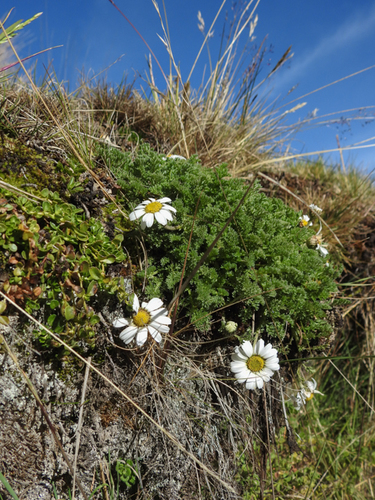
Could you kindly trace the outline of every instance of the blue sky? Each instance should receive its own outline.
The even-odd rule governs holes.
[[[263,90],[270,102],[277,98],[284,111],[301,102],[307,102],[303,108],[288,116],[291,123],[313,115],[312,126],[299,132],[292,141],[290,152],[303,153],[337,148],[336,134],[342,146],[375,144],[375,67],[317,92],[315,90],[375,64],[375,2],[371,0],[356,2],[352,0],[260,0],[255,12],[258,16],[254,44],[260,44],[265,37],[268,49],[260,79],[266,75],[291,44],[294,56],[272,79]],[[136,85],[140,86],[147,69],[146,57],[149,52],[142,40],[108,0],[2,0],[0,10],[2,19],[11,8],[15,7],[7,24],[29,18],[38,12],[43,12],[42,16],[23,30],[15,40],[21,57],[55,45],[64,45],[37,58],[37,74],[41,75],[51,61],[58,78],[69,82],[71,91],[75,88],[82,70],[92,76],[103,70],[108,82],[117,85],[126,74],[129,82],[138,74]],[[203,40],[197,25],[197,14],[200,9],[208,29],[221,4],[221,0],[208,0],[201,2],[194,0],[165,0],[174,57],[179,62],[183,79],[187,77]],[[157,34],[163,35],[159,19],[151,0],[116,0],[118,6],[141,33],[155,53],[165,72],[169,71],[168,55]],[[375,147],[344,152],[345,164],[352,163],[369,171],[375,167]],[[214,36],[209,43],[214,62],[219,49],[220,37],[226,13],[231,20],[233,3],[228,0],[215,26]],[[193,88],[199,86],[205,66],[209,63],[205,49],[191,80]],[[165,87],[155,63],[153,65],[159,88]],[[326,155],[332,163],[340,160],[337,152]],[[158,4],[163,15],[163,5],[160,0]]]

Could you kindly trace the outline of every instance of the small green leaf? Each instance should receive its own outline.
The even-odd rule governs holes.
[[[98,289],[98,286],[97,282],[93,281],[91,281],[88,286],[87,289],[87,293],[90,297],[91,296],[95,295]]]
[[[86,261],[82,261],[80,265],[80,271],[84,274],[88,274],[90,269],[90,266],[88,262]]]
[[[57,308],[60,304],[60,302],[58,300],[54,299],[52,300],[51,301],[49,305],[51,309],[53,309]]]
[[[94,315],[92,316],[91,316],[90,320],[90,324],[93,325],[97,324],[100,320],[99,316],[95,315]]]
[[[117,234],[113,240],[113,243],[118,244],[122,242],[124,238],[123,234],[118,234],[118,236]]]
[[[0,324],[1,324],[5,326],[9,325],[9,318],[5,316],[0,316]]]
[[[111,255],[103,259],[100,259],[100,263],[101,262],[105,264],[111,264],[115,262],[116,258],[114,255]]]
[[[18,267],[18,265],[14,270],[13,272],[14,276],[18,277],[22,276],[22,275],[24,271],[22,267]]]
[[[52,205],[48,202],[44,201],[42,204],[43,210],[47,213],[52,213]]]
[[[75,317],[76,313],[74,307],[67,305],[65,308],[64,312],[64,316],[67,321],[71,320]]]
[[[99,280],[102,278],[102,275],[99,269],[95,267],[91,267],[89,271],[90,276],[94,279]]]
[[[0,301],[0,314],[2,314],[5,310],[7,306],[7,302],[4,298],[4,300]]]
[[[10,243],[8,246],[9,251],[13,253],[17,251],[18,249],[17,245],[13,244],[15,243]]]
[[[79,227],[81,232],[86,233],[87,233],[89,229],[89,225],[85,222],[83,223],[81,223]]]
[[[47,322],[47,323],[51,328],[56,317],[56,314],[52,314],[48,317]]]

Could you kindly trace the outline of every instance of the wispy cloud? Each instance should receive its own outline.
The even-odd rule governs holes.
[[[301,77],[311,73],[313,66],[322,61],[327,61],[327,58],[332,57],[336,52],[340,51],[340,59],[342,56],[342,52],[346,47],[359,41],[375,31],[375,5],[370,11],[363,9],[354,16],[344,22],[332,33],[321,39],[318,44],[306,53],[301,55],[296,55],[292,62],[291,68],[278,78],[275,85],[280,89],[281,87],[295,85]]]

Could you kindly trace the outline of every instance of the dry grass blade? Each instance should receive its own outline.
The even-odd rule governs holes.
[[[16,187],[8,183],[1,180],[0,181],[0,186],[10,191],[12,191],[29,199],[31,199],[31,201],[35,200],[42,201],[49,201],[45,199],[32,194]]]
[[[324,355],[334,367],[340,374],[347,383],[352,387],[354,391],[364,402],[371,410],[371,411],[375,413],[375,410],[366,400],[358,391],[350,381],[342,372],[333,362],[331,359],[329,359],[324,353]]]
[[[75,496],[75,490],[76,476],[78,456],[80,443],[82,424],[83,426],[83,415],[85,398],[88,380],[90,370],[91,358],[89,357],[87,361],[84,380],[82,388],[81,400],[79,416],[78,424],[76,432],[76,441],[74,463],[74,470],[72,490],[72,500],[74,500]]]

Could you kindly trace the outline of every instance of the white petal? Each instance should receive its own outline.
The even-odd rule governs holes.
[[[246,364],[242,361],[232,361],[230,364],[230,368],[232,372],[237,373],[241,371],[242,370],[247,369]]]
[[[162,225],[166,225],[168,221],[163,212],[161,211],[159,211],[154,214],[157,221]]]
[[[238,354],[242,353],[243,352],[246,356],[248,358],[252,356],[253,352],[253,347],[251,342],[249,341],[245,341],[240,347]]]
[[[119,336],[122,341],[126,344],[130,343],[136,335],[138,328],[133,326],[129,326],[129,327],[122,331]]]
[[[172,221],[173,219],[173,214],[168,210],[161,209],[159,212],[159,215],[165,217],[166,220]]]
[[[146,224],[147,227],[151,227],[153,225],[154,219],[154,214],[150,213],[146,213],[143,217],[142,221]]]
[[[145,214],[144,206],[139,208],[141,209],[137,208],[129,215],[129,219],[132,221],[141,217]]]
[[[256,381],[257,386],[260,390],[263,386],[263,379],[261,378],[257,378]]]
[[[160,343],[162,339],[162,337],[160,333],[156,330],[150,326],[149,327],[149,331],[151,335],[154,339],[156,342]]]
[[[306,384],[306,385],[310,392],[313,392],[314,390],[314,386],[312,382],[311,381],[307,381]]]
[[[136,343],[138,346],[142,346],[146,342],[148,331],[147,333],[147,328],[143,328],[139,330],[136,339]]]
[[[163,315],[159,315],[156,317],[152,317],[151,322],[155,322],[158,324],[166,325],[170,325],[172,321],[170,320],[172,319],[167,316]]]
[[[173,201],[171,199],[167,197],[163,197],[163,198],[156,200],[159,202],[163,204],[164,203]]]
[[[317,206],[314,204],[310,204],[309,206],[311,209],[316,211],[317,212],[322,212],[322,209]]]
[[[163,303],[161,299],[157,298],[154,298],[150,300],[147,305],[144,306],[146,310],[152,313],[163,306]]]
[[[259,351],[259,355],[265,359],[266,359],[274,354],[278,353],[277,352],[274,348],[274,350],[272,350],[272,346],[270,343],[266,345],[260,353]]]
[[[162,333],[168,333],[170,329],[168,326],[160,324],[156,322],[152,322],[148,325],[154,328]]]
[[[240,361],[244,363],[246,363],[246,362],[249,357],[239,351],[237,352],[232,354],[232,361]]]
[[[136,313],[138,313],[139,307],[139,300],[136,294],[134,296],[133,303],[132,308],[133,306],[133,311]]]
[[[316,248],[320,253],[323,257],[327,256],[329,252],[328,251],[327,249],[318,244]]]
[[[267,382],[269,381],[271,377],[264,373],[263,374],[263,369],[260,375],[260,376],[263,381],[263,382]]]
[[[272,369],[271,369],[265,366],[261,371],[260,373],[263,378],[263,376],[272,377],[274,372]]]
[[[241,379],[237,379],[237,382],[241,384],[247,382],[246,378],[239,378]]]
[[[168,155],[168,157],[166,158],[173,159],[177,159],[186,160],[186,158],[180,155],[179,155],[171,154],[173,155]]]
[[[277,354],[278,354],[276,349],[272,348],[270,351],[265,354],[262,354],[262,356],[265,360],[269,360],[276,359],[278,362],[278,358]]]
[[[235,373],[233,372],[236,379],[239,380],[245,380],[249,378],[254,378],[254,374],[251,371],[246,368],[241,371],[242,372]]]
[[[254,352],[258,355],[260,355],[262,350],[264,349],[264,341],[263,339],[259,339],[256,344],[254,350]]]
[[[278,358],[269,358],[265,360],[265,367],[272,370],[274,369],[273,366],[276,369],[280,369],[276,367],[279,367]]]
[[[250,390],[254,390],[256,387],[256,380],[254,379],[250,379],[246,381],[246,389]]]
[[[169,211],[176,212],[178,211],[173,207],[167,204],[163,204],[162,210],[165,210],[171,212]]]
[[[112,322],[113,327],[118,328],[120,328],[128,326],[129,324],[128,320],[127,320],[124,318],[119,318]]]
[[[277,362],[269,363],[267,361],[266,367],[270,369],[270,370],[277,371],[281,368],[280,367],[278,363]]]

